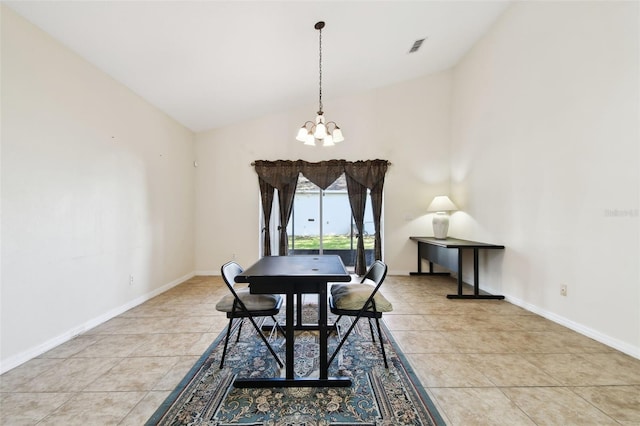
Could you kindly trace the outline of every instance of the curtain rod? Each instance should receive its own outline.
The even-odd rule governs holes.
[[[387,160],[382,160],[385,161],[386,161],[387,165],[391,166],[392,164],[391,162]],[[255,162],[251,162],[250,165],[252,167],[256,166],[255,165]]]

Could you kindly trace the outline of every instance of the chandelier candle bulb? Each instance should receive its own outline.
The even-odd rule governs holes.
[[[337,126],[336,127],[332,133],[334,143],[338,143],[344,141],[344,137],[343,137],[341,129]]]
[[[305,126],[304,126],[299,129],[296,139],[302,142],[306,142],[306,140],[308,132]]]
[[[308,145],[315,146],[315,139],[312,133],[310,132],[308,132],[304,139],[305,145]]]
[[[316,124],[316,129],[314,135],[315,138],[320,140],[324,139],[327,135],[327,130],[325,125],[320,121],[320,122]]]

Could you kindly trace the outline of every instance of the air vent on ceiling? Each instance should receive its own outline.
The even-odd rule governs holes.
[[[413,53],[417,51],[418,51],[425,39],[424,37],[423,39],[419,39],[414,42],[413,45],[410,50],[409,53]]]

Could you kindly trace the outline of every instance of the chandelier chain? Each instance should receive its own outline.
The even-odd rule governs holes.
[[[320,28],[319,31],[319,112],[323,112],[322,95],[322,28]]]

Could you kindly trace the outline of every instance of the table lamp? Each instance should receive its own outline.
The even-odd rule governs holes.
[[[428,207],[428,212],[437,212],[433,217],[432,222],[434,235],[436,239],[446,239],[449,225],[449,218],[448,211],[453,211],[457,210],[456,205],[450,200],[448,196],[436,196]]]

